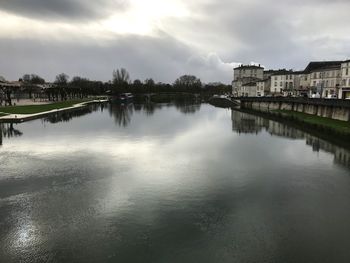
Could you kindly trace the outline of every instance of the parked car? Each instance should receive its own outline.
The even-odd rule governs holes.
[[[316,93],[312,94],[311,98],[320,98],[321,97],[319,93]]]
[[[337,99],[337,95],[335,94],[331,94],[327,96],[326,99]]]

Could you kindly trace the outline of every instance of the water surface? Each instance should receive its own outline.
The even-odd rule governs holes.
[[[124,262],[350,262],[350,151],[289,126],[249,114],[213,107],[207,104],[187,105],[150,105],[113,105],[96,106],[73,113],[67,113],[16,125],[1,124],[0,171],[0,262]]]

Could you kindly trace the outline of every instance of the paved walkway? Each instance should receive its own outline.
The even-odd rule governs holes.
[[[47,99],[35,99],[37,100],[29,99],[20,99],[19,101],[15,99],[13,99],[12,102],[14,106],[18,106],[35,105],[41,105],[48,104],[56,102],[54,101],[50,101]]]

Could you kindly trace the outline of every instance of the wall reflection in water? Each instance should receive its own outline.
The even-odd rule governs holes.
[[[258,116],[238,111],[232,110],[231,114],[232,124],[232,130],[239,134],[258,134],[265,131],[274,136],[278,136],[295,140],[305,140],[307,145],[312,147],[313,151],[318,152],[321,150],[330,153],[334,154],[334,163],[343,165],[350,168],[350,150],[336,145],[325,140],[285,124],[281,123]]]

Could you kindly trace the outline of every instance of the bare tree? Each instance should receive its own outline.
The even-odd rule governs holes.
[[[130,76],[128,72],[125,68],[121,68],[120,70],[118,69],[113,71],[113,84],[118,85],[122,85],[126,83],[129,83],[130,79]]]
[[[62,74],[57,75],[55,81],[56,84],[62,86],[66,86],[68,82],[69,76],[64,73],[60,73]]]
[[[175,80],[174,85],[174,87],[179,89],[183,89],[187,91],[194,91],[200,89],[202,85],[201,80],[195,76],[191,75],[184,75]]]

